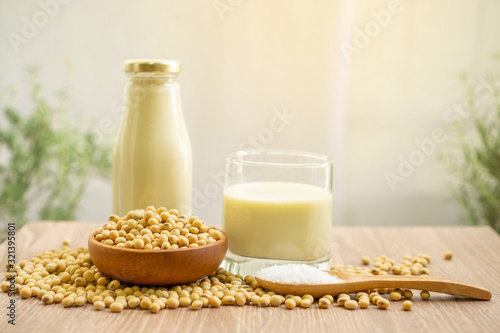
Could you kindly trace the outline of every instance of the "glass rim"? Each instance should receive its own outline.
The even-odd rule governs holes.
[[[325,155],[316,153],[296,150],[272,149],[255,149],[253,150],[242,150],[231,153],[226,156],[226,162],[232,162],[240,165],[273,167],[286,168],[296,168],[300,167],[305,168],[323,168],[333,166],[334,161]],[[244,159],[253,156],[259,156],[261,155],[266,155],[306,157],[316,161],[306,162],[281,162],[283,163],[275,162],[269,162],[257,161],[249,159]]]

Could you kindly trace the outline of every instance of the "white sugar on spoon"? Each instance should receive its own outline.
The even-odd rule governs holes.
[[[285,265],[277,265],[265,268],[259,271],[255,275],[256,278],[276,283],[293,284],[330,284],[344,282],[346,282],[336,276],[334,276],[312,266],[301,264],[287,264]]]
[[[288,294],[299,295],[310,294],[315,298],[319,298],[325,295],[337,296],[341,293],[350,293],[372,289],[387,288],[395,288],[414,289],[432,291],[485,300],[491,300],[492,293],[484,288],[474,284],[458,280],[440,277],[428,276],[375,275],[356,274],[347,272],[332,271],[328,273],[307,265],[284,265],[266,268],[256,273],[256,279],[262,287],[284,295]]]

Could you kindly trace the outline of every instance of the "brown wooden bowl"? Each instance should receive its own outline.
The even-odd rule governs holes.
[[[100,271],[108,276],[121,281],[134,284],[159,286],[188,283],[205,277],[217,269],[225,256],[227,249],[227,237],[221,230],[222,238],[216,242],[196,248],[186,248],[175,250],[150,250],[123,248],[104,244],[96,240],[93,233],[89,236],[88,245],[91,260]]]

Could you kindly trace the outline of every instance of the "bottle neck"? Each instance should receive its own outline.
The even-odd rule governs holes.
[[[132,74],[128,73],[127,76],[130,83],[142,85],[152,86],[159,85],[163,85],[176,82],[178,74],[176,73],[163,73],[159,74],[155,73],[136,73]]]
[[[179,86],[176,79],[178,74],[166,75],[151,75],[151,73],[140,73],[138,74],[128,75],[128,83],[126,87],[125,102],[125,111],[127,116],[135,122],[144,121],[148,123],[154,123],[154,122],[174,124],[179,123],[183,123],[183,119]]]

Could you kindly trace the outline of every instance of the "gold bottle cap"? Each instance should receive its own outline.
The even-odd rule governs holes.
[[[124,61],[123,66],[123,70],[127,73],[179,73],[181,70],[181,66],[180,62],[171,60],[155,59],[137,59],[133,60],[128,60]]]

